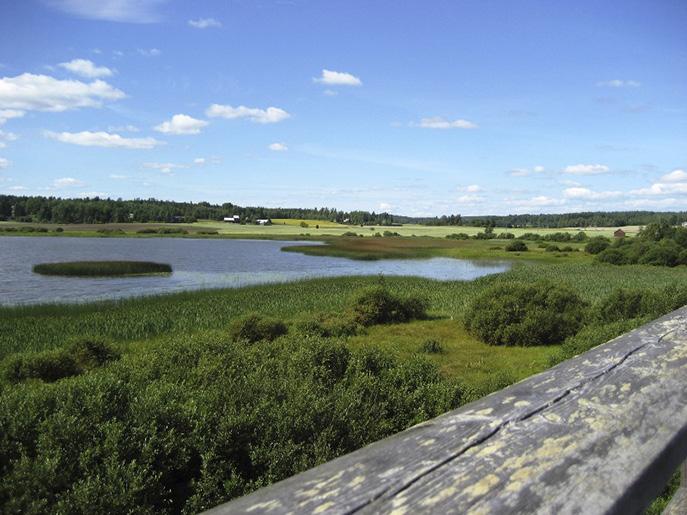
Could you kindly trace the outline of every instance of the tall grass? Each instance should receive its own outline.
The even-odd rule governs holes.
[[[38,264],[33,266],[33,272],[44,275],[61,276],[98,277],[142,275],[165,274],[172,272],[172,267],[168,264],[140,261],[79,261],[75,262],[65,262]]]

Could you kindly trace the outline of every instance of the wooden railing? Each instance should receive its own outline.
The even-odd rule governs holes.
[[[687,311],[686,307],[548,370],[470,404],[310,470],[210,510],[212,514],[245,513],[393,513],[398,515],[420,513],[547,513],[556,514],[579,513],[640,513],[664,488],[671,475],[687,457]],[[677,492],[667,512],[687,514],[687,486]]]

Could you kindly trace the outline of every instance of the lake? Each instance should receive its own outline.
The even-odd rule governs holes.
[[[149,238],[0,237],[0,305],[54,302],[78,302],[174,292],[195,289],[234,287],[266,283],[291,281],[308,278],[357,275],[395,275],[416,276],[439,280],[471,280],[485,275],[507,271],[510,263],[437,258],[418,260],[395,260],[359,261],[336,257],[307,256],[302,254],[280,251],[285,246],[305,243],[285,241]],[[40,263],[82,260],[145,260],[172,264],[174,272],[169,276],[102,278],[47,277],[32,273],[32,265]]]

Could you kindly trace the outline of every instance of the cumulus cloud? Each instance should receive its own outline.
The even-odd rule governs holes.
[[[60,178],[53,181],[53,187],[58,188],[77,187],[84,186],[85,183],[83,181],[70,177],[63,177],[65,178]]]
[[[281,152],[289,150],[287,145],[283,143],[276,142],[269,145],[268,144],[268,148],[272,151]]]
[[[387,212],[391,210],[392,209],[392,205],[390,203],[384,202],[380,202],[379,207],[380,210]]]
[[[112,76],[114,72],[109,68],[102,66],[96,66],[92,61],[84,59],[73,59],[72,61],[60,63],[59,66],[73,73],[86,78],[99,78]]]
[[[153,128],[157,131],[165,134],[182,135],[196,134],[200,133],[201,129],[208,125],[208,122],[194,118],[184,114],[175,114],[171,120],[161,123]]]
[[[541,195],[543,196],[537,196],[527,199],[510,199],[506,200],[506,203],[516,206],[525,208],[540,207],[559,205],[564,204],[565,200],[561,199],[557,199]]]
[[[454,128],[467,129],[473,129],[478,127],[476,124],[470,121],[462,119],[457,119],[452,121],[439,117],[425,117],[419,122],[418,126],[422,128],[437,129],[450,129]]]
[[[320,77],[312,79],[316,82],[328,85],[362,86],[362,82],[358,77],[346,72],[340,72],[324,69],[323,69]]]
[[[161,17],[157,8],[168,0],[43,0],[49,5],[68,14],[81,18],[119,22],[142,23],[152,23],[160,21]]]
[[[524,177],[529,176],[536,173],[542,173],[545,171],[545,167],[540,165],[536,165],[532,169],[524,168],[515,168],[510,171],[510,175],[514,177]]]
[[[670,183],[653,183],[650,187],[633,190],[630,193],[634,195],[643,196],[655,196],[662,195],[683,194],[687,193],[687,182],[674,182]]]
[[[0,169],[5,169],[9,167],[10,163],[10,162],[8,159],[0,157]]]
[[[97,80],[87,83],[76,80],[60,80],[50,76],[25,73],[15,77],[5,77],[0,79],[0,109],[18,111],[30,110],[59,112],[84,107],[101,107],[105,101],[115,101],[125,97],[124,93],[101,80]]]
[[[17,137],[14,133],[10,132],[7,132],[0,130],[0,148],[4,148],[7,146],[7,142],[16,141]]]
[[[199,158],[195,158],[193,162],[195,165],[202,166],[206,164],[206,158],[200,157]]]
[[[571,187],[564,190],[564,197],[571,199],[592,200],[600,200],[619,197],[623,195],[623,193],[619,191],[602,191],[598,192],[582,187]]]
[[[600,87],[625,88],[624,87],[636,88],[642,84],[640,82],[633,80],[627,80],[613,79],[615,80],[599,81],[596,85]]]
[[[10,109],[4,109],[0,111],[0,126],[6,123],[9,119],[20,118],[24,116],[25,112],[20,110]]]
[[[533,172],[537,173],[541,173],[545,171],[545,167],[540,165],[538,165],[533,168]]]
[[[484,201],[485,200],[483,196],[477,195],[463,195],[457,198],[458,203],[468,205],[473,205]]]
[[[73,144],[83,146],[92,146],[110,148],[143,149],[151,149],[164,143],[149,137],[145,138],[126,138],[117,134],[113,134],[101,131],[97,132],[84,131],[76,133],[64,132],[57,133],[48,131],[45,134],[48,138],[65,143]]]
[[[229,119],[233,119],[246,118],[256,123],[267,124],[280,122],[290,117],[290,114],[281,108],[273,107],[268,107],[267,109],[251,108],[244,106],[233,107],[229,105],[212,104],[206,111],[206,115],[210,117],[219,117]]]
[[[661,177],[661,182],[687,182],[687,172],[681,169],[677,169]]]
[[[120,126],[110,126],[108,127],[108,131],[113,132],[139,132],[140,130],[139,128],[133,125],[129,124],[128,125]]]
[[[564,173],[580,175],[590,175],[601,174],[609,172],[609,167],[605,165],[599,164],[578,164],[564,167]]]
[[[218,28],[222,27],[222,23],[214,18],[201,18],[197,20],[189,20],[188,25],[194,28],[199,29],[214,28]]]
[[[466,191],[469,193],[474,193],[482,191],[482,187],[476,184],[474,184],[466,187],[465,190]]]

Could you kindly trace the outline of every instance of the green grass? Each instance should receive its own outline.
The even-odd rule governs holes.
[[[93,277],[106,277],[152,275],[168,274],[172,272],[172,267],[168,264],[139,261],[79,261],[77,262],[62,262],[39,264],[33,266],[33,272],[43,275],[58,276]]]

